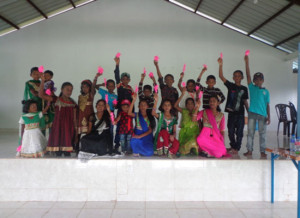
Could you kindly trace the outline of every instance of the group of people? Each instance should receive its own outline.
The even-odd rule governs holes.
[[[259,132],[261,157],[265,157],[265,147],[266,127],[270,122],[269,93],[267,89],[263,88],[264,77],[262,73],[255,73],[252,81],[249,66],[249,55],[244,57],[248,87],[242,85],[243,73],[240,69],[233,72],[233,83],[226,79],[223,74],[223,57],[218,58],[219,70],[219,77],[224,83],[228,90],[225,112],[228,112],[227,128],[231,147],[227,149],[224,142],[225,118],[220,109],[220,104],[226,100],[220,89],[215,87],[216,79],[213,74],[206,77],[206,87],[201,84],[202,75],[208,70],[205,64],[197,80],[189,79],[186,83],[182,81],[186,73],[181,72],[178,85],[181,95],[174,86],[174,76],[170,74],[162,76],[157,59],[154,60],[158,78],[158,85],[153,73],[148,74],[153,82],[153,86],[143,84],[147,72],[141,73],[141,80],[135,90],[129,85],[131,77],[129,73],[124,72],[120,76],[120,57],[115,57],[115,80],[110,79],[101,84],[97,84],[98,78],[102,76],[102,71],[97,72],[93,80],[85,80],[81,82],[81,93],[78,98],[78,104],[71,98],[73,86],[69,81],[62,84],[59,96],[55,94],[56,89],[53,80],[53,72],[49,70],[43,72],[37,67],[32,68],[30,74],[32,80],[26,81],[23,104],[23,114],[20,119],[20,138],[17,155],[23,157],[41,157],[48,152],[60,156],[69,156],[74,151],[82,158],[105,155],[118,155],[149,156],[156,155],[174,158],[183,155],[197,155],[220,158],[232,154],[237,154],[241,147],[245,122],[245,108],[248,112],[248,126],[247,151],[244,155],[252,155],[254,134],[257,120]],[[101,99],[96,102],[94,111],[94,98],[97,92],[101,95]],[[250,93],[250,108],[248,104],[248,89]],[[45,136],[47,128],[49,132],[49,140]],[[134,105],[138,99],[138,110]],[[117,93],[114,92],[117,87]]]

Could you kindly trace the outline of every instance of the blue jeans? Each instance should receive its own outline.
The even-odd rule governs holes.
[[[265,141],[266,135],[266,125],[267,127],[266,121],[266,117],[263,116],[255,113],[249,112],[248,115],[248,128],[247,147],[248,151],[253,151],[253,142],[255,131],[256,126],[256,122],[258,121],[259,139],[260,148],[260,152],[265,152],[266,145]]]
[[[118,135],[120,136],[120,143],[122,150],[122,152],[126,152],[124,151],[131,153],[132,149],[131,151],[131,147],[130,144],[131,136],[130,134],[122,134]]]
[[[238,151],[240,150],[243,136],[244,124],[244,115],[229,113],[228,116],[227,129],[228,127],[228,134],[230,142],[231,148],[232,148]]]

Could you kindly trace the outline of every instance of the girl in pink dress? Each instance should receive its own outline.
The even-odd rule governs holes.
[[[212,95],[209,99],[209,103],[210,109],[205,109],[199,112],[195,112],[193,116],[193,120],[202,120],[203,124],[203,127],[200,134],[197,138],[197,142],[199,146],[199,151],[201,151],[200,155],[208,157],[212,157],[211,156],[219,158],[226,155],[227,151],[224,142],[225,120],[223,113],[219,111],[218,107],[220,103],[218,96]]]

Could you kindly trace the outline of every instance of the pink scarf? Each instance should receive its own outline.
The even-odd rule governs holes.
[[[218,127],[217,128],[217,123],[212,111],[209,109],[207,109],[205,110],[209,121],[215,131],[221,140],[224,141],[224,139]]]

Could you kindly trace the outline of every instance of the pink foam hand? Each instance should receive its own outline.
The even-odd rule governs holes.
[[[196,88],[196,91],[198,91],[200,87],[198,86],[196,86],[195,90]]]
[[[151,71],[149,74],[150,79],[151,78],[155,77],[154,76],[154,75]]]
[[[106,103],[108,103],[108,95],[106,93],[105,98]]]
[[[158,85],[155,85],[154,89],[155,93],[158,93]]]
[[[113,105],[117,105],[118,102],[115,98],[113,101]]]
[[[184,82],[182,82],[182,86],[183,88],[186,87],[186,83]]]
[[[203,91],[200,91],[199,94],[199,99],[201,99],[203,95]]]
[[[100,65],[98,68],[98,74],[102,75],[104,71],[104,70]]]
[[[107,82],[106,77],[105,79],[104,77],[104,82],[106,88]]]
[[[158,62],[159,61],[159,57],[157,56],[155,56],[154,59],[154,61]]]
[[[182,72],[184,73],[186,69],[186,64],[184,64]]]
[[[122,53],[118,52],[115,57],[118,58],[120,58],[121,54]]]
[[[203,68],[206,68],[207,70],[207,65],[205,64],[203,64]]]
[[[220,58],[223,59],[223,53],[221,51],[220,55]]]
[[[143,71],[144,75],[146,75],[146,71],[147,72],[145,68],[145,66]]]
[[[135,93],[138,93],[138,86],[136,84],[135,89]]]
[[[16,150],[17,152],[21,152],[22,145],[18,146]]]
[[[245,52],[245,56],[248,56],[250,54],[250,50],[246,50]]]
[[[112,112],[111,111],[110,115],[112,123],[114,123],[114,113]]]
[[[49,89],[47,89],[45,93],[49,96],[51,96],[51,90]]]
[[[38,70],[41,74],[42,73],[44,72],[44,68],[42,64],[39,68],[38,66]]]

